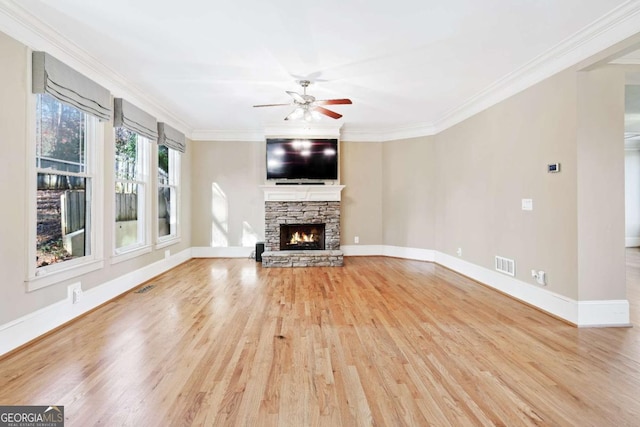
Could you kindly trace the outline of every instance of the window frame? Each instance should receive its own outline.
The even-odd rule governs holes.
[[[181,153],[177,150],[164,146],[168,149],[169,171],[169,184],[162,184],[158,176],[159,165],[158,165],[160,145],[156,145],[155,156],[156,161],[155,176],[156,183],[154,195],[155,203],[155,219],[154,223],[156,243],[154,248],[159,249],[181,242],[181,208]],[[159,216],[158,218],[159,208],[158,196],[160,188],[170,188],[174,189],[175,200],[172,204],[171,209],[171,216],[175,215],[175,220],[170,223],[175,225],[175,233],[164,236],[159,236]]]
[[[113,206],[112,213],[113,217],[112,224],[112,248],[111,265],[134,258],[152,252],[152,247],[151,238],[152,234],[151,229],[152,225],[151,216],[152,209],[151,198],[152,193],[151,170],[151,141],[147,138],[133,131],[126,129],[128,131],[136,135],[137,162],[141,172],[137,174],[136,179],[129,180],[125,179],[119,179],[115,170],[116,160],[115,139],[116,141],[116,129],[114,126],[113,139],[114,154],[113,157],[113,183],[112,192]],[[118,182],[129,183],[138,185],[138,198],[142,192],[142,201],[138,200],[138,235],[140,240],[134,244],[118,248],[116,238],[116,193],[115,188]],[[142,191],[139,190],[142,185]]]
[[[25,181],[28,207],[27,212],[26,242],[27,264],[25,283],[27,291],[33,291],[100,269],[104,268],[103,249],[103,185],[99,185],[103,176],[103,165],[97,160],[103,158],[104,148],[104,125],[98,118],[84,113],[86,126],[85,131],[86,144],[85,159],[85,173],[88,183],[86,192],[89,209],[88,229],[84,232],[88,233],[90,251],[89,255],[50,265],[37,267],[37,174],[48,170],[38,168],[36,164],[37,152],[37,137],[36,133],[38,97],[45,94],[29,94],[27,102],[27,139],[29,143],[26,151],[27,177]],[[30,73],[31,68],[30,61],[27,67]]]

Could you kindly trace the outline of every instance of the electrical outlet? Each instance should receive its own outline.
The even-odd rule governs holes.
[[[82,293],[83,293],[80,282],[78,282],[68,286],[68,299],[71,300],[72,304],[76,304],[79,303],[82,298]]]
[[[462,255],[462,248],[457,248],[456,255],[457,253],[457,256],[461,257]]]
[[[169,258],[170,256],[170,250],[165,250],[165,259]]]
[[[355,244],[359,244],[359,236],[355,236],[354,238],[354,242]]]
[[[531,275],[536,281],[539,285],[546,286],[546,274],[544,271],[540,270],[541,271],[537,271],[534,269],[531,270]]]

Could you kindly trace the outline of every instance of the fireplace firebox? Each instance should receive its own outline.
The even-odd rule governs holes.
[[[325,224],[280,224],[280,250],[325,250]]]

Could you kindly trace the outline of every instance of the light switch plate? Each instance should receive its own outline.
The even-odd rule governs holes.
[[[531,199],[522,199],[522,210],[527,211],[532,211],[533,209],[533,200]]]

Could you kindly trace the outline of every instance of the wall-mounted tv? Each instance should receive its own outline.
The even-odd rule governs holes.
[[[266,148],[267,172],[267,179],[274,180],[338,180],[338,139],[301,138],[297,139],[282,139],[267,139]]]

